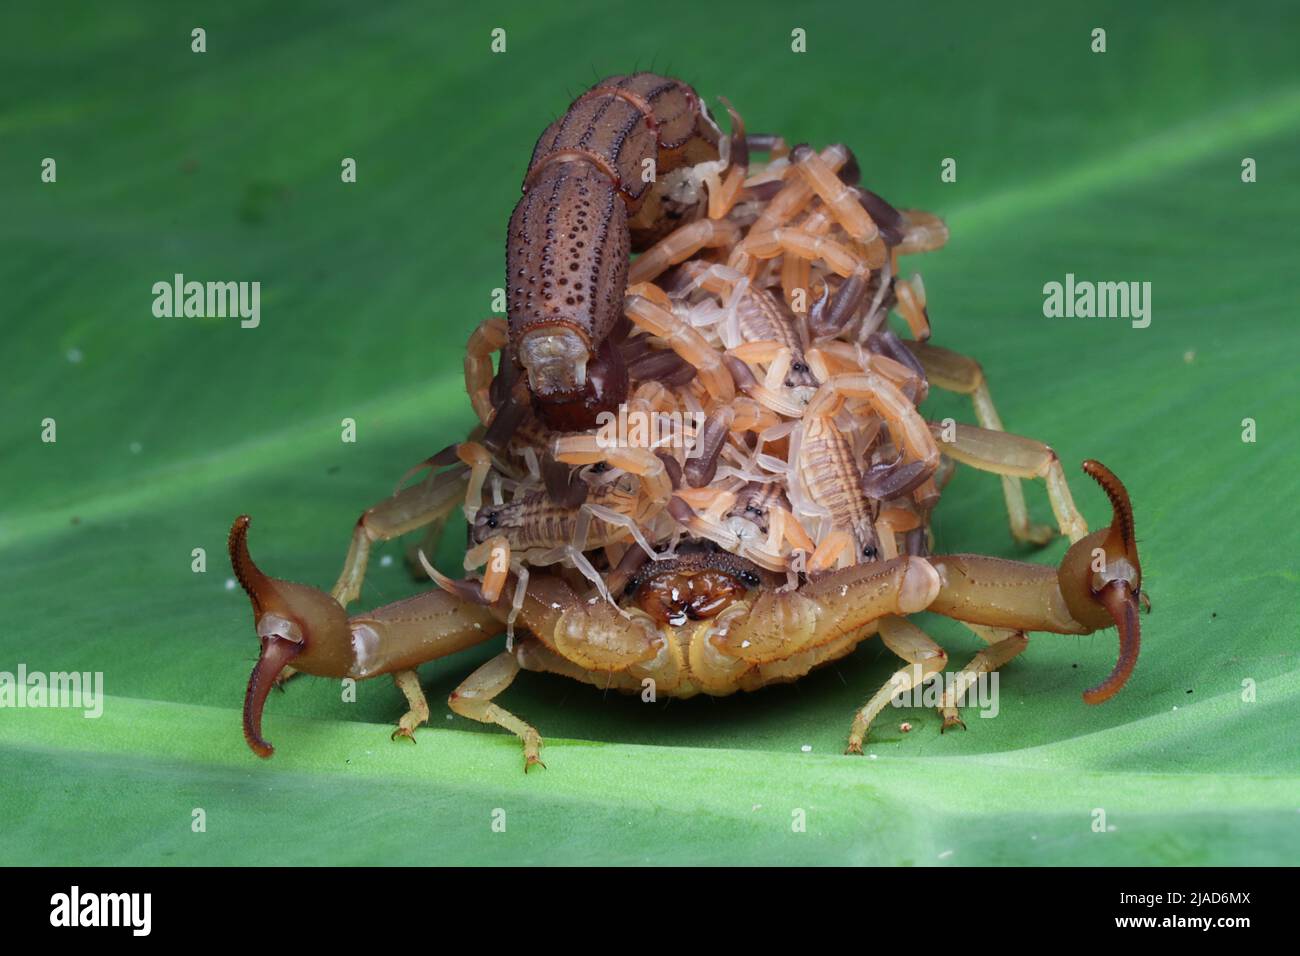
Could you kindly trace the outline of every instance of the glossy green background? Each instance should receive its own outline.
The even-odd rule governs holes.
[[[232,4],[198,14],[179,4],[8,4],[0,17],[0,281],[4,352],[0,526],[0,669],[104,671],[108,700],[101,720],[62,710],[0,710],[0,860],[17,864],[555,863],[1244,864],[1293,861],[1300,844],[1300,594],[1297,552],[1297,176],[1300,172],[1300,86],[1294,42],[1300,20],[1291,4],[1092,4],[1089,12],[1034,3],[572,4],[495,9],[409,4]],[[262,763],[244,747],[237,713],[256,648],[245,598],[228,589],[224,536],[236,513],[254,515],[253,550],[270,573],[327,586],[338,572],[353,521],[412,463],[464,434],[472,419],[460,382],[461,347],[502,280],[504,228],[536,135],[597,77],[638,67],[673,73],[736,104],[752,129],[853,146],[871,189],[947,217],[953,237],[945,251],[909,262],[925,275],[937,342],[980,358],[1008,428],[1050,442],[1069,466],[1077,500],[1095,525],[1107,514],[1103,497],[1074,468],[1086,456],[1111,464],[1132,491],[1151,598],[1142,660],[1127,690],[1098,709],[1079,698],[1113,663],[1115,638],[1039,635],[1003,675],[1000,716],[942,736],[934,712],[885,714],[863,759],[840,756],[852,712],[897,666],[878,642],[792,686],[729,699],[643,704],[549,676],[523,674],[501,702],[540,727],[548,770],[524,776],[518,742],[500,730],[445,716],[444,697],[496,645],[421,669],[435,716],[415,747],[388,739],[402,699],[386,679],[360,685],[357,704],[341,703],[336,682],[302,679],[269,702],[265,727],[279,753]],[[1034,556],[1009,541],[997,479],[961,470],[934,521],[941,548],[1056,561],[1063,541]],[[261,280],[263,324],[153,318],[151,285],[178,272],[195,279]],[[1043,318],[1041,287],[1064,276],[1153,282],[1153,324]],[[381,548],[360,606],[374,606],[414,592],[397,542]],[[961,662],[979,646],[960,626],[928,616],[918,619]],[[926,412],[973,421],[968,402],[940,395]],[[44,156],[58,159],[58,184],[38,181]],[[491,28],[508,30],[508,53],[489,53]],[[1050,518],[1042,487],[1028,489],[1036,518]],[[339,182],[343,156],[357,158],[359,182]],[[190,53],[192,27],[207,28],[207,54]],[[1108,29],[1108,52],[1090,53],[1092,27]],[[808,53],[790,53],[791,28],[807,30]],[[958,182],[940,183],[939,162],[958,159]],[[339,442],[343,417],[358,421],[357,444]],[[57,444],[38,440],[44,417],[58,420]],[[1240,182],[1244,156],[1258,160],[1259,182]],[[194,547],[207,549],[208,573],[191,573]],[[1241,442],[1244,417],[1257,420],[1258,442]],[[507,832],[491,832],[493,808],[507,811]],[[192,809],[206,811],[206,833],[191,832]],[[791,832],[794,810],[806,811],[807,833]]]

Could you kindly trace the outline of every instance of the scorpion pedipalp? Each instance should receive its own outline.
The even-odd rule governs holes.
[[[1113,517],[1110,527],[1078,542],[1071,550],[1081,555],[1086,551],[1089,561],[1087,579],[1088,596],[1103,608],[1118,629],[1119,654],[1111,674],[1101,683],[1084,692],[1084,700],[1092,705],[1107,700],[1123,687],[1135,668],[1140,649],[1140,607],[1142,574],[1134,530],[1132,507],[1126,488],[1116,475],[1100,462],[1089,459],[1082,464],[1084,472],[1095,479],[1106,493],[1112,505]],[[1068,603],[1073,598],[1078,606],[1079,590],[1076,586],[1080,570],[1068,554],[1061,567],[1062,587]],[[1102,553],[1101,571],[1097,569],[1098,542]]]
[[[888,614],[909,614],[926,609],[940,589],[940,577],[924,558],[903,557],[886,562],[857,565],[814,578],[795,591],[765,592],[752,605],[748,615],[712,637],[712,644],[724,654],[758,663],[831,642]]]
[[[275,750],[263,737],[261,731],[262,712],[270,689],[287,666],[324,676],[346,676],[352,660],[351,637],[346,612],[330,595],[309,586],[266,576],[254,563],[247,545],[247,531],[252,519],[242,514],[233,523],[227,542],[233,570],[251,603],[261,648],[259,658],[250,675],[243,707],[244,736],[251,749],[261,757],[270,757]]]

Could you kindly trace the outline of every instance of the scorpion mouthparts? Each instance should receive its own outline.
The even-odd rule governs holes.
[[[1115,622],[1119,633],[1119,655],[1111,674],[1100,684],[1084,692],[1083,697],[1087,704],[1099,704],[1114,696],[1125,684],[1133,672],[1139,655],[1140,641],[1139,596],[1125,580],[1115,580],[1106,585],[1096,596]]]
[[[289,639],[268,636],[264,641],[261,655],[250,676],[243,709],[243,728],[246,741],[254,753],[263,758],[269,758],[274,752],[274,748],[261,735],[261,723],[265,701],[276,679],[290,661],[302,651],[302,645]]]

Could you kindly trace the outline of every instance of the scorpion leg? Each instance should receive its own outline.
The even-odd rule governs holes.
[[[960,719],[957,703],[981,674],[991,672],[998,669],[1018,655],[1027,647],[1029,637],[1022,631],[1018,630],[986,627],[975,624],[966,624],[970,629],[991,645],[978,652],[964,668],[955,674],[953,680],[945,689],[939,710],[944,722],[942,731],[958,725],[965,729],[965,723]]]
[[[846,531],[833,531],[825,537],[808,559],[807,569],[810,574],[835,568],[843,557],[852,557],[854,545],[853,535]]]
[[[721,219],[728,215],[736,203],[743,189],[744,182],[748,175],[749,155],[743,120],[728,100],[721,98],[730,117],[731,125],[729,167],[724,180],[715,173],[705,178],[708,188],[708,216],[712,219]]]
[[[492,701],[509,687],[521,668],[513,652],[505,651],[480,666],[453,691],[448,700],[449,707],[457,714],[484,723],[495,724],[512,732],[522,740],[525,758],[525,772],[535,764],[546,766],[539,758],[542,741],[537,729]]]
[[[735,493],[705,487],[697,489],[680,489],[669,501],[667,509],[673,520],[696,535],[711,541],[728,552],[737,553],[742,545],[739,536],[724,523],[723,517],[736,501]]]
[[[995,431],[957,423],[955,441],[943,445],[944,454],[958,462],[1002,476],[1005,482],[1021,478],[1043,478],[1046,483],[1050,502],[1061,532],[1073,543],[1089,533],[1086,521],[1076,508],[1058,456],[1050,447],[1040,442],[1000,430]],[[1048,527],[1045,535],[1027,538],[1043,544],[1054,535]],[[931,425],[936,437],[942,433],[942,426]],[[1019,507],[1024,507],[1022,496]],[[1028,526],[1027,516],[1022,520]]]
[[[429,578],[443,590],[457,597],[480,605],[489,606],[497,602],[506,583],[512,565],[509,539],[503,535],[496,535],[467,550],[464,560],[466,571],[485,565],[481,581],[451,579],[440,572],[431,564],[422,552],[418,554],[418,559]]]
[[[414,669],[395,672],[392,676],[395,684],[404,695],[408,703],[409,709],[399,720],[398,726],[392,735],[392,739],[402,736],[415,742],[414,732],[417,727],[427,723],[430,713],[428,704],[419,682],[418,675]]]
[[[943,220],[934,214],[920,210],[906,209],[899,212],[903,234],[902,240],[894,249],[895,255],[906,255],[934,251],[941,248],[946,244],[949,234],[947,226]]]
[[[464,362],[464,374],[466,389],[477,416],[484,425],[488,424],[494,411],[489,393],[493,377],[492,356],[504,348],[508,340],[507,322],[499,317],[489,317],[472,333],[468,342]]]
[[[471,521],[482,505],[482,493],[487,477],[492,469],[492,457],[484,445],[474,441],[465,441],[454,447],[456,456],[461,462],[469,467],[470,471],[465,500],[466,518]]]
[[[867,244],[878,236],[878,228],[866,209],[858,200],[858,195],[819,154],[808,149],[793,166],[795,170],[824,203],[842,229],[853,239]],[[856,173],[856,161],[846,169]]]
[[[924,462],[927,469],[931,471],[938,466],[940,455],[934,438],[913,404],[899,388],[873,367],[858,374],[836,375],[825,381],[807,407],[804,415],[811,420],[821,415],[832,415],[841,397],[865,399],[887,424],[894,442],[914,461]]]
[[[931,331],[926,302],[926,296],[923,281],[919,273],[914,275],[909,279],[897,279],[894,284],[898,312],[906,322],[915,341],[923,342],[929,339]]]
[[[629,286],[653,280],[670,267],[688,259],[704,248],[733,246],[739,237],[739,228],[732,222],[722,219],[699,219],[674,231],[638,257],[630,266],[627,282]]]
[[[832,271],[838,275],[846,278],[857,273],[867,273],[869,269],[850,247],[825,236],[818,235],[799,228],[779,226],[764,232],[751,231],[737,249],[757,259],[771,259],[783,254],[793,255],[808,260],[820,260]]]
[[[553,440],[550,451],[555,460],[571,465],[582,465],[605,462],[614,467],[620,468],[640,478],[652,505],[659,505],[666,501],[672,492],[672,483],[666,467],[661,459],[648,449],[637,447],[603,447],[598,436],[584,435],[562,435]]]
[[[471,603],[440,590],[431,590],[354,616],[348,622],[351,635],[350,649],[355,658],[351,675],[358,680],[389,673],[407,700],[408,710],[402,715],[392,737],[409,737],[413,742],[416,728],[428,722],[429,708],[415,669],[421,664],[446,657],[489,640],[506,629],[494,610]]]
[[[451,709],[462,716],[503,727],[522,739],[525,757],[525,771],[539,760],[541,740],[538,730],[492,701],[509,687],[521,668],[521,662],[537,660],[541,649],[534,646],[539,642],[547,653],[539,655],[551,661],[561,659],[584,671],[617,674],[636,664],[649,662],[657,656],[664,643],[651,618],[639,611],[625,616],[606,602],[590,604],[578,596],[562,579],[551,575],[535,575],[530,579],[520,611],[523,624],[531,634],[533,639],[521,641],[514,652],[506,651],[485,663],[455,690],[449,699]]]
[[[813,200],[814,191],[801,176],[793,176],[771,200],[749,230],[748,236],[762,236],[785,224],[802,211]],[[751,253],[746,247],[748,239],[732,250],[728,263],[731,268],[752,276],[757,272],[755,259],[762,258]],[[833,172],[837,173],[850,161],[849,152],[841,145],[836,144],[826,148],[819,155]],[[811,152],[797,150],[798,156],[791,155],[795,162],[802,161]],[[793,254],[806,258],[813,258],[793,250]]]
[[[856,714],[852,723],[846,753],[860,755],[872,721],[895,697],[920,685],[931,675],[942,671],[947,663],[947,653],[918,627],[901,617],[889,616],[879,620],[879,633],[883,644],[910,665],[895,672],[887,683],[868,700]]]
[[[636,326],[664,340],[672,350],[697,369],[697,374],[711,396],[721,402],[730,402],[734,396],[734,381],[713,348],[699,332],[674,314],[641,295],[631,294],[625,300],[626,314]]]
[[[811,554],[816,550],[816,546],[791,512],[777,505],[771,505],[767,513],[768,526],[765,539],[760,532],[758,538],[741,537],[738,554],[771,571],[786,572],[789,568],[789,561],[783,549],[783,543],[789,543],[791,552],[799,551],[806,555]]]
[[[468,469],[454,469],[430,477],[416,484],[401,489],[393,495],[366,510],[357,521],[343,569],[330,593],[344,608],[359,597],[367,568],[371,546],[375,541],[387,541],[442,519],[464,500],[467,484]]]
[[[904,343],[922,365],[930,384],[951,392],[970,395],[979,426],[990,431],[1005,431],[1002,422],[993,402],[981,365],[974,359],[931,344],[913,341]],[[1003,473],[1002,482],[1013,539],[1041,545],[1050,541],[1054,534],[1049,526],[1031,522],[1019,477]]]

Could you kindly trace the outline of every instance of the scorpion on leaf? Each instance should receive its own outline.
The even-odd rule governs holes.
[[[448,699],[452,712],[511,731],[523,742],[526,769],[542,761],[539,731],[496,702],[521,669],[554,673],[604,688],[675,696],[724,695],[790,681],[844,656],[874,634],[907,665],[856,711],[846,749],[860,754],[872,722],[894,697],[947,668],[947,654],[907,617],[925,610],[961,621],[988,644],[958,674],[939,706],[945,728],[960,723],[957,689],[1022,653],[1031,631],[1078,635],[1116,626],[1120,653],[1109,677],[1083,695],[1088,704],[1109,700],[1130,678],[1139,654],[1142,581],[1130,499],[1118,476],[1095,460],[1082,465],[1110,500],[1110,525],[1090,535],[1051,447],[1004,431],[978,362],[933,344],[926,291],[919,275],[902,276],[900,258],[943,246],[948,229],[930,213],[898,209],[859,184],[860,168],[848,147],[788,147],[780,136],[750,135],[730,103],[731,132],[724,137],[695,92],[679,80],[642,73],[606,79],[581,96],[538,140],[507,235],[508,316],[488,318],[470,337],[464,363],[466,390],[479,424],[472,434],[413,468],[429,472],[361,514],[338,582],[329,593],[265,575],[250,557],[247,516],[237,517],[228,539],[232,566],[251,602],[261,653],[244,694],[244,735],[254,753],[270,756],[261,721],[269,689],[295,672],[355,680],[390,674],[409,704],[393,735],[411,738],[430,713],[415,668],[506,634],[505,648],[468,677]],[[936,554],[930,520],[957,463],[1000,475],[1013,538],[1044,544],[1057,530],[1030,522],[1020,479],[1043,478],[1060,533],[1072,543],[1057,568],[973,554]],[[351,617],[345,609],[360,596],[372,546],[422,528],[434,533],[459,506],[470,524],[463,580],[439,574],[420,551],[417,563],[439,587]],[[598,426],[615,413],[697,422],[687,433],[610,443]],[[942,429],[918,408],[934,387],[970,395],[979,425]],[[904,340],[887,326],[893,310],[911,337]]]

